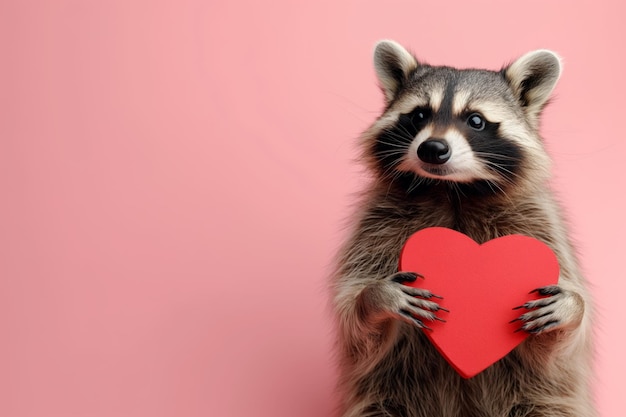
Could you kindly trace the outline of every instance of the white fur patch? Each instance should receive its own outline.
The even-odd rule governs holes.
[[[512,117],[510,110],[504,105],[500,105],[496,102],[482,101],[477,101],[472,103],[471,104],[471,109],[480,113],[490,122],[495,123],[500,123]]]
[[[389,113],[394,114],[397,118],[401,114],[406,114],[412,112],[415,108],[420,107],[424,107],[430,104],[424,97],[420,96],[409,96],[404,99],[394,104]]]
[[[444,95],[444,91],[443,86],[441,88],[435,89],[430,92],[430,98],[429,103],[431,108],[433,112],[437,112],[439,109],[443,100]]]
[[[457,92],[454,96],[452,106],[452,110],[453,114],[458,115],[464,111],[467,108],[470,97],[470,92],[465,90]]]

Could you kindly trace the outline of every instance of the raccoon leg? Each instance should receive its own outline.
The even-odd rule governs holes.
[[[555,285],[538,288],[530,292],[546,297],[538,300],[530,301],[514,309],[526,309],[528,311],[512,321],[522,321],[522,326],[518,330],[523,330],[533,334],[539,334],[548,331],[559,329],[573,329],[579,326],[582,320],[584,312],[584,302],[582,296],[575,292]]]
[[[395,318],[420,328],[430,329],[425,322],[434,320],[445,321],[434,314],[440,310],[445,310],[432,300],[442,298],[426,290],[407,286],[403,283],[415,281],[420,274],[405,272],[398,272],[384,279],[375,282],[365,287],[358,298],[359,310],[365,316],[374,322],[379,322],[389,318]]]

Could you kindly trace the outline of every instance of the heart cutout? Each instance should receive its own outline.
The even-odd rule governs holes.
[[[407,285],[425,289],[444,298],[437,303],[450,311],[440,311],[436,314],[447,322],[434,321],[426,323],[433,331],[423,330],[431,342],[462,377],[471,378],[502,358],[528,337],[528,333],[523,331],[515,332],[520,326],[519,322],[508,323],[521,315],[520,311],[512,308],[542,297],[528,292],[536,288],[558,284],[559,268],[557,257],[546,244],[531,237],[520,235],[508,235],[479,244],[464,234],[443,227],[433,227],[418,231],[409,238],[402,249],[399,271],[415,272],[425,276]]]

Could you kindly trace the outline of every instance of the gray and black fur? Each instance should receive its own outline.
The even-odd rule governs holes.
[[[374,57],[376,71],[386,100],[385,111],[362,136],[363,158],[374,176],[360,203],[349,238],[340,253],[332,285],[338,332],[341,404],[341,416],[458,417],[596,417],[589,388],[592,348],[591,342],[590,299],[558,207],[547,184],[550,162],[538,132],[539,117],[561,73],[560,59],[546,49],[528,53],[500,71],[464,70],[422,64],[401,46],[391,41],[382,41],[376,45]],[[419,278],[419,272],[397,273],[400,248],[412,233],[430,226],[444,226],[464,233],[479,242],[510,234],[521,234],[537,238],[551,247],[559,259],[561,272],[558,285],[534,290],[546,297],[519,307],[519,328],[532,334],[511,353],[473,378],[463,380],[434,348],[423,333],[440,309],[436,295],[403,284]]]

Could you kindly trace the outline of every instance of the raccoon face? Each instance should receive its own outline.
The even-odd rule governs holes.
[[[385,97],[387,106],[384,113],[364,135],[365,152],[375,171],[383,179],[402,184],[411,191],[425,185],[440,182],[485,188],[497,192],[525,182],[546,180],[550,162],[537,132],[539,116],[560,74],[560,61],[553,52],[542,50],[529,53],[499,72],[484,70],[460,70],[448,67],[438,67],[421,64],[401,46],[391,40],[377,43],[374,58],[376,71]]]

